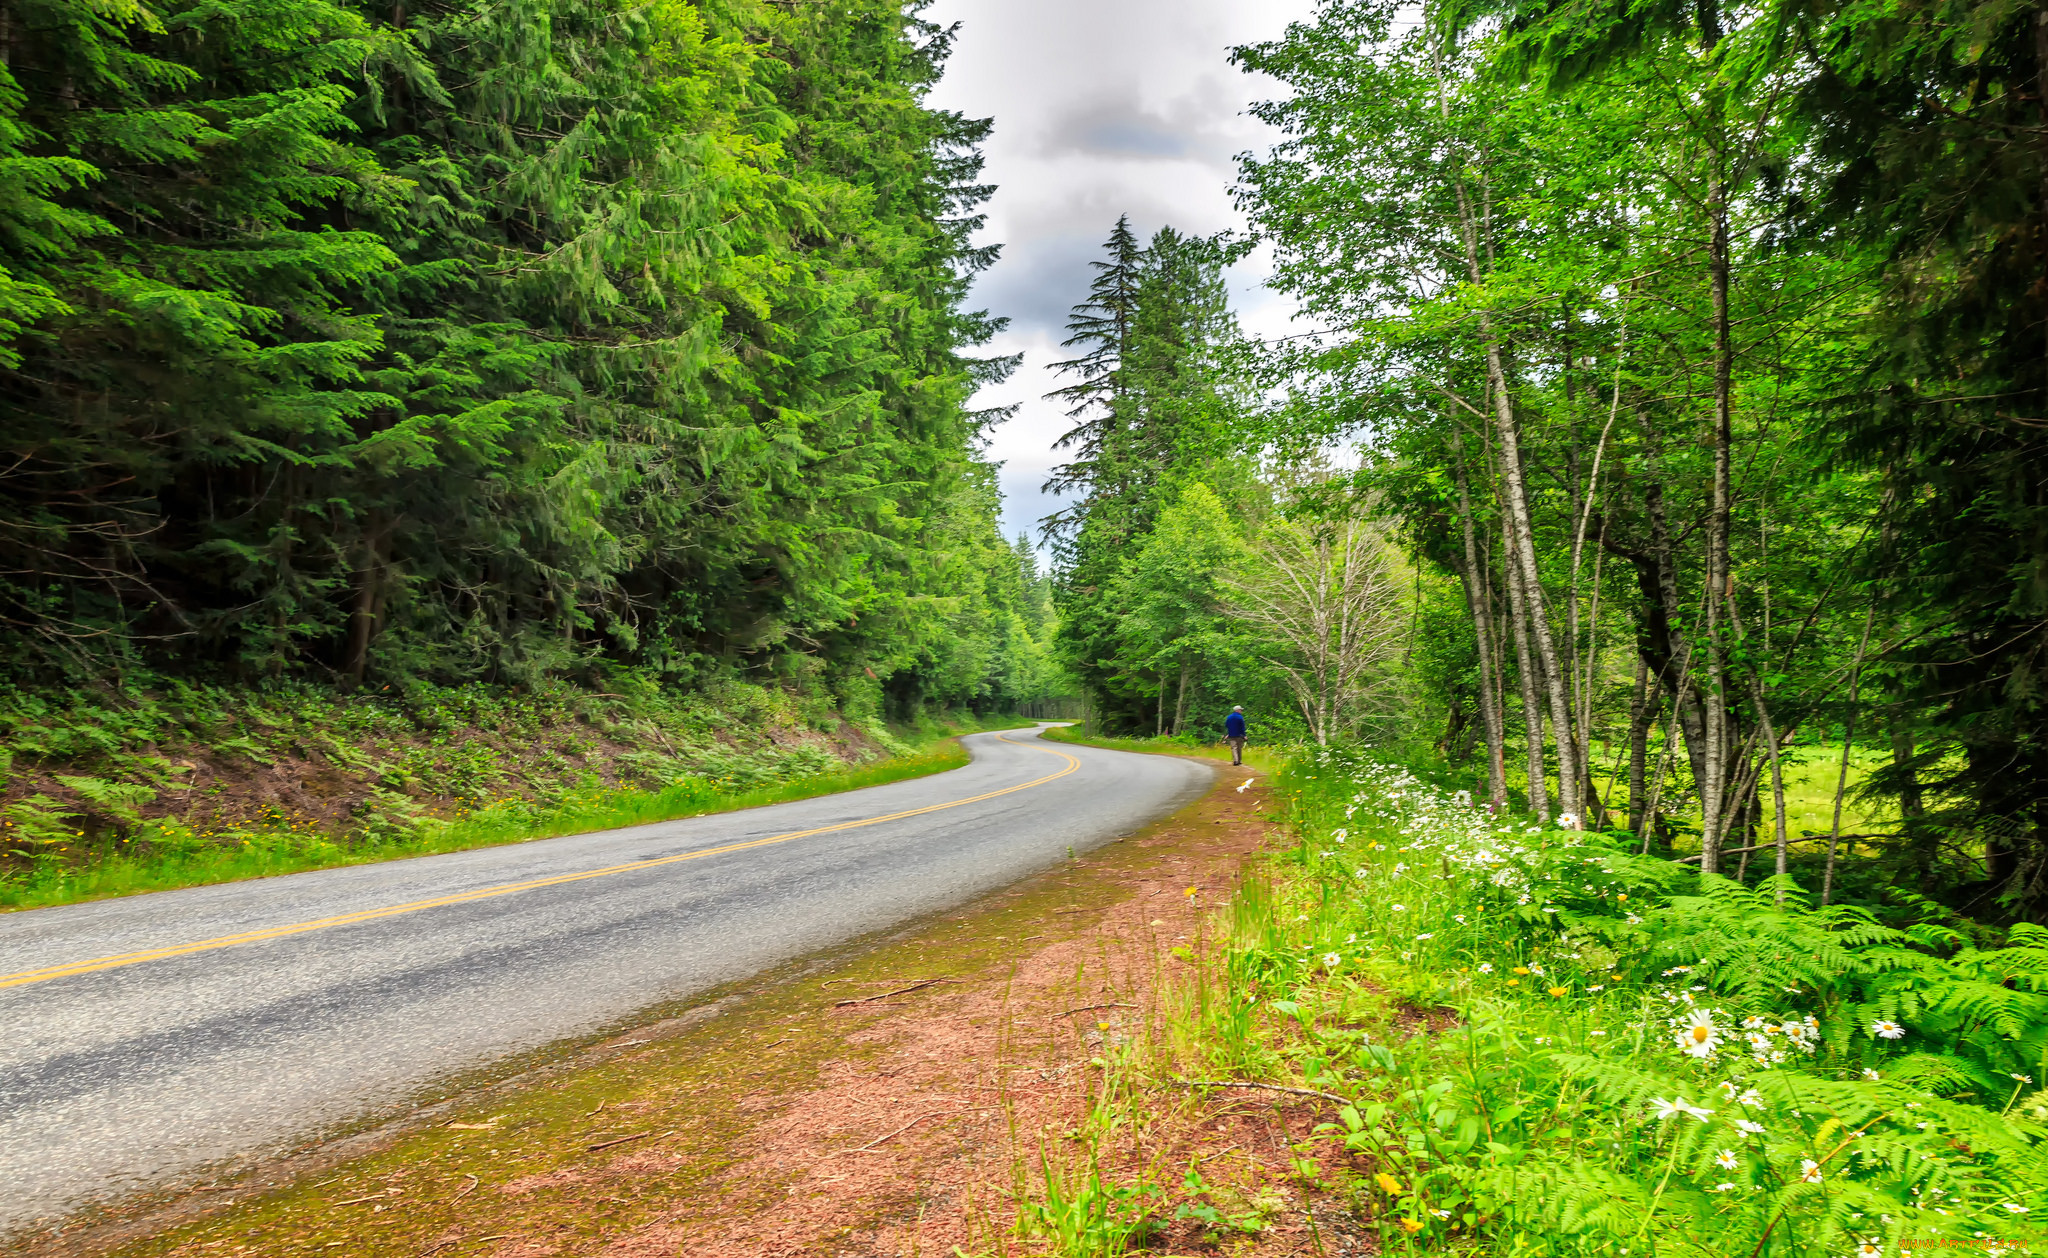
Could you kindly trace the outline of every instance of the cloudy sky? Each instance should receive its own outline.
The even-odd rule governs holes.
[[[987,181],[998,185],[982,240],[1004,244],[1002,259],[976,286],[975,303],[1012,319],[1010,330],[989,349],[1025,355],[1023,366],[1008,383],[985,391],[980,405],[1022,404],[1017,416],[996,432],[990,456],[1003,462],[1006,531],[1037,534],[1038,520],[1058,506],[1038,488],[1059,456],[1050,447],[1070,422],[1040,395],[1063,382],[1047,366],[1069,355],[1058,350],[1068,309],[1084,295],[1103,241],[1119,214],[1128,213],[1142,238],[1166,223],[1202,235],[1237,223],[1230,196],[1235,154],[1267,144],[1268,132],[1243,113],[1249,101],[1277,94],[1272,82],[1243,74],[1226,60],[1231,45],[1277,37],[1289,20],[1307,15],[1313,0],[938,0],[925,14],[932,21],[961,24],[961,36],[932,105],[995,120],[995,135],[986,147]],[[1264,269],[1255,255],[1232,275],[1240,320],[1257,333],[1285,333],[1286,304],[1259,288]]]

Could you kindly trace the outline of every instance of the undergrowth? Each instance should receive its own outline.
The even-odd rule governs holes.
[[[848,725],[831,711],[784,692],[735,683],[708,694],[678,695],[622,677],[601,692],[566,685],[520,692],[482,686],[346,696],[312,687],[214,688],[177,683],[115,695],[86,692],[13,692],[0,697],[0,909],[32,907],[534,839],[748,807],[885,783],[955,767],[968,759],[948,738],[974,729],[1015,726],[1016,721],[954,714],[908,726]]]
[[[1183,965],[1128,1028],[1104,1025],[1089,1116],[1063,1154],[1017,1180],[1018,1238],[1030,1251],[1080,1258],[1132,1253],[1175,1220],[1198,1220],[1214,1253],[1250,1243],[1282,1205],[1211,1187],[1200,1163],[1166,1166],[1156,1139],[1147,1170],[1114,1178],[1098,1171],[1113,1149],[1128,1165],[1147,1141],[1134,1135],[1196,1093],[1240,1080],[1299,1090],[1319,1120],[1292,1155],[1297,1196],[1334,1204],[1390,1250],[1559,1255],[1886,1258],[1967,1247],[1990,1258],[2048,1251],[2048,930],[2024,925],[1998,936],[1903,898],[1889,917],[1862,907],[1820,907],[1790,878],[1749,888],[1626,851],[1604,837],[1491,818],[1465,796],[1349,751],[1308,748],[1278,776],[1293,844],[1252,863],[1211,934],[1173,952]]]

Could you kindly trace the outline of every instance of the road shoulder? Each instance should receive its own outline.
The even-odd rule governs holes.
[[[1263,790],[1232,790],[1246,775],[1224,770],[1206,796],[1148,829],[943,916],[776,971],[535,1062],[508,1079],[422,1102],[413,1116],[217,1182],[212,1191],[139,1204],[126,1213],[16,1248],[23,1255],[200,1255],[221,1253],[482,1254],[524,1258],[545,1254],[800,1254],[866,1234],[877,1252],[944,1252],[990,1224],[985,1186],[1009,1176],[1017,1132],[1056,1126],[1081,1093],[1087,1055],[1150,990],[1157,966],[1201,927],[1203,906],[1227,895],[1238,861],[1265,837]]]

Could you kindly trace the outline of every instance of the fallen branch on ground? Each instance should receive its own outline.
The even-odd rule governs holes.
[[[622,1144],[646,1138],[657,1134],[651,1131],[646,1131],[586,1146],[586,1151],[596,1151]],[[660,1134],[665,1135],[675,1134],[672,1132]]]
[[[831,1156],[871,1151],[881,1144],[907,1131],[927,1118],[989,1111],[1002,1108],[999,1106],[984,1106],[945,1111],[935,1111],[922,1114],[900,1127],[859,1147],[836,1151]]]
[[[1787,843],[1825,841],[1833,837],[1839,842],[1879,839],[1897,839],[1899,835],[1876,833],[1860,833],[1835,836],[1824,834],[1811,834],[1788,837]],[[1723,855],[1746,853],[1775,849],[1776,841],[1751,846],[1720,849]],[[1701,856],[1695,855],[1677,858],[1676,863],[1697,863]]]
[[[958,983],[962,980],[940,977],[920,981],[903,988],[863,998],[854,998],[835,1002],[834,1007],[842,1007],[882,1000],[892,996],[904,994],[939,983]]]

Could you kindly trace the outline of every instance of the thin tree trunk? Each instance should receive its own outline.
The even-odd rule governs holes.
[[[1645,815],[1648,763],[1648,731],[1654,719],[1655,682],[1646,662],[1638,651],[1634,686],[1631,696],[1630,725],[1629,809],[1628,824],[1631,833],[1641,835]]]
[[[1732,517],[1732,381],[1733,345],[1729,306],[1730,273],[1729,212],[1730,188],[1721,136],[1715,136],[1713,181],[1708,203],[1710,233],[1708,255],[1714,339],[1714,450],[1712,501],[1707,530],[1707,626],[1708,652],[1706,780],[1702,785],[1703,832],[1701,871],[1703,879],[1720,872],[1720,818],[1725,807],[1730,735],[1727,702],[1727,661],[1722,627],[1723,615],[1733,597],[1730,540]],[[1708,46],[1718,42],[1718,17],[1708,18],[1708,6],[1702,5],[1702,18],[1713,23]]]
[[[1772,721],[1758,668],[1752,667],[1748,672],[1748,682],[1752,703],[1756,711],[1760,734],[1768,756],[1774,805],[1774,838],[1777,876],[1782,877],[1788,873],[1788,843],[1785,796],[1779,741]],[[1728,608],[1732,630],[1739,635],[1743,633],[1735,599],[1730,598]],[[1778,902],[1783,903],[1784,891],[1781,885],[1776,896]],[[1745,869],[1749,853],[1744,853]]]
[[[1664,665],[1670,670],[1678,660],[1694,661],[1692,638],[1683,627],[1687,619],[1677,586],[1676,549],[1665,508],[1662,471],[1663,461],[1662,438],[1644,411],[1637,410],[1637,420],[1645,441],[1646,462],[1643,498],[1651,536],[1651,554],[1657,568],[1655,582],[1671,652]],[[1677,672],[1663,678],[1663,685],[1671,700],[1695,785],[1705,782],[1705,713],[1696,688],[1689,680],[1681,686]]]
[[[350,628],[343,669],[349,690],[360,689],[366,677],[369,650],[375,636],[384,596],[386,562],[381,552],[386,528],[373,513],[361,541],[361,557],[355,576],[355,594],[350,620]]]
[[[1524,615],[1548,705],[1558,759],[1560,813],[1574,817],[1574,825],[1584,824],[1579,796],[1581,774],[1562,664],[1549,624],[1534,545],[1516,422],[1498,344],[1490,342],[1487,357],[1494,386],[1495,418],[1500,441],[1513,566],[1520,571]],[[1491,318],[1482,314],[1482,331]]]
[[[1602,829],[1608,828],[1610,820],[1594,784],[1591,749],[1592,739],[1593,698],[1600,653],[1599,628],[1603,550],[1596,548],[1593,570],[1593,590],[1589,612],[1584,684],[1580,688],[1577,726],[1581,740],[1580,749],[1585,778],[1584,797],[1587,803],[1588,819]]]
[[[1664,744],[1661,750],[1656,774],[1646,806],[1646,828],[1643,833],[1641,852],[1648,854],[1652,832],[1658,824],[1664,783],[1670,762],[1678,743],[1682,707],[1676,700],[1690,683],[1690,671],[1692,660],[1692,649],[1689,643],[1683,655],[1679,657],[1672,684],[1672,712],[1665,731]]]
[[[1561,810],[1577,818],[1580,775],[1563,673],[1547,620],[1539,567],[1535,554],[1517,420],[1504,364],[1502,341],[1490,309],[1478,310],[1478,327],[1485,346],[1485,360],[1496,435],[1500,445],[1510,571],[1520,576],[1522,612],[1543,677],[1559,760],[1559,795]],[[1488,267],[1480,261],[1481,237],[1464,176],[1454,175],[1462,239],[1469,277],[1475,284],[1483,283]],[[1450,105],[1439,60],[1435,62],[1441,116],[1449,121]],[[1482,197],[1489,195],[1483,174],[1480,179]]]
[[[1571,481],[1574,491],[1569,604],[1571,611],[1571,650],[1578,651],[1579,631],[1578,621],[1579,581],[1588,524],[1599,497],[1600,477],[1605,448],[1619,413],[1622,379],[1622,362],[1627,342],[1626,306],[1616,345],[1616,363],[1609,413],[1598,438],[1582,506],[1576,499],[1576,422],[1574,417]],[[1584,770],[1589,819],[1596,817],[1602,829],[1608,824],[1605,807],[1597,804],[1592,772],[1592,694],[1596,679],[1599,644],[1598,625],[1606,520],[1603,513],[1599,538],[1595,545],[1592,604],[1589,613],[1590,627],[1586,641],[1586,665],[1582,687],[1576,670],[1571,674],[1576,695],[1576,751]],[[1568,340],[1566,348],[1566,394],[1569,408],[1571,363]]]
[[[1479,705],[1482,728],[1486,743],[1489,799],[1496,811],[1506,804],[1504,732],[1494,667],[1495,637],[1491,605],[1491,584],[1481,563],[1473,517],[1468,474],[1462,452],[1462,435],[1454,425],[1451,438],[1454,474],[1458,492],[1458,510],[1464,559],[1460,572],[1478,639]]]
[[[1843,747],[1838,769],[1838,776],[1821,899],[1822,906],[1831,903],[1836,871],[1844,799],[1860,690],[1860,674],[1874,618],[1874,602],[1868,610],[1851,670],[1848,711],[1844,723]]]
[[[1538,666],[1530,648],[1523,586],[1517,565],[1509,563],[1505,574],[1510,598],[1511,631],[1516,651],[1523,713],[1528,773],[1528,808],[1541,822],[1549,819],[1549,795],[1543,750],[1543,718],[1538,696],[1536,670]],[[1504,518],[1503,529],[1509,527]]]

